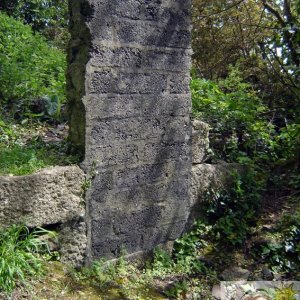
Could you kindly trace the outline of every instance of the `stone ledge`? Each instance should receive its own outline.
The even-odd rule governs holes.
[[[84,216],[85,212],[82,196],[82,183],[84,179],[84,173],[78,166],[68,166],[66,167],[56,167],[45,169],[32,175],[22,176],[0,176],[0,226],[5,227],[15,223],[24,222],[28,227],[44,226],[52,224],[63,223],[74,218],[76,216]]]

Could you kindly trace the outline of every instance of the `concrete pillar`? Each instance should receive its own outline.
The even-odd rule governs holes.
[[[71,19],[70,27],[72,38],[69,53],[68,90],[70,105],[70,141],[85,152],[83,167],[93,178],[91,186],[86,195],[89,247],[89,259],[95,259],[103,256],[109,258],[116,256],[122,247],[129,253],[151,250],[157,245],[176,239],[184,230],[189,210],[191,166],[191,124],[190,120],[191,104],[189,88],[190,57],[191,53],[190,42],[190,0],[69,0]]]

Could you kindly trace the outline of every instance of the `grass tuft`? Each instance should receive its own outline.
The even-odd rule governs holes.
[[[25,283],[28,277],[37,275],[41,273],[43,264],[43,260],[41,253],[48,250],[47,244],[43,241],[39,239],[39,235],[50,233],[43,229],[39,228],[30,233],[29,229],[23,225],[13,225],[7,229],[0,229],[0,291],[7,295],[11,294],[15,288],[17,283]]]
[[[26,145],[24,146],[16,144],[5,147],[4,146],[0,147],[0,175],[6,175],[10,174],[15,175],[24,175],[31,174],[41,169],[49,166],[62,165],[68,165],[77,163],[79,159],[75,156],[70,156],[66,154],[67,148],[66,143],[62,142],[55,144],[48,145],[44,143],[40,142],[39,143],[35,143],[29,146]]]

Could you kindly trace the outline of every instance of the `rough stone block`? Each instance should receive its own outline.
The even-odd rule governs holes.
[[[92,38],[97,39],[103,41],[113,41],[114,37],[115,26],[115,22],[114,19],[109,19],[107,16],[103,15],[102,18],[98,19],[93,18],[89,23],[86,23],[86,25],[89,29]]]
[[[209,147],[209,125],[205,123],[198,120],[193,120],[192,123],[193,128],[192,133],[192,140],[193,164],[198,164],[203,163],[206,158],[207,158]]]
[[[91,75],[91,79],[89,83],[89,88],[88,90],[90,94],[105,94],[109,93],[122,94],[157,94],[165,92],[167,88],[167,76],[163,74],[151,73],[123,73],[113,72],[108,70],[108,71],[95,72]]]
[[[147,1],[125,0],[120,1],[116,0],[107,0],[105,1],[91,1],[93,7],[95,11],[95,18],[100,18],[104,14],[110,14],[119,18],[124,18],[133,20],[137,20],[152,21],[169,24],[176,25],[186,26],[190,24],[189,12],[191,7],[190,1],[183,1],[179,3],[174,1],[167,0],[161,1]]]
[[[120,43],[132,44],[145,46],[149,46],[183,48],[190,48],[191,38],[191,33],[189,29],[181,29],[173,24],[170,24],[170,26],[157,25],[154,23],[149,23],[138,21],[127,21],[123,20],[117,22],[116,27],[116,37]]]
[[[164,242],[167,241],[172,241],[176,240],[179,236],[181,236],[184,231],[184,229],[186,222],[185,220],[177,222],[173,220],[174,221],[170,223],[159,228],[154,228],[146,232],[146,233],[143,237],[144,245],[143,243],[143,248],[149,250],[153,250],[157,245],[166,243]]]
[[[121,118],[124,117],[138,117],[142,114],[140,112],[141,108],[140,107],[143,96],[141,95],[93,95],[85,99],[87,109],[87,113],[91,119],[89,120],[96,119]]]
[[[142,116],[154,116],[165,115],[174,117],[179,116],[188,116],[191,111],[191,99],[190,94],[173,95],[167,94],[157,95],[144,96],[141,105],[141,112]]]
[[[173,74],[169,76],[169,92],[172,94],[182,94],[187,93],[187,95],[190,91],[189,89],[190,77],[185,74],[177,75],[179,74]]]
[[[93,119],[105,119],[116,118],[116,119],[132,117],[137,118],[137,117],[162,116],[165,118],[179,116],[187,116],[191,111],[191,99],[189,94],[177,95],[179,94],[169,94],[129,95],[111,95],[93,95],[85,98],[86,109],[90,119],[86,121],[90,124],[93,123]]]
[[[57,167],[46,169],[34,174],[25,176],[0,176],[0,226],[6,226],[16,223],[24,222],[27,226],[34,227],[66,222],[79,215],[84,215],[85,211],[82,198],[82,191],[81,187],[84,179],[84,174],[79,168],[75,166],[69,167]]]
[[[127,142],[137,140],[144,140],[157,139],[159,144],[166,142],[170,143],[181,142],[189,142],[190,138],[190,122],[188,117],[172,117],[166,118],[163,116],[157,116],[155,117],[144,117],[115,119],[113,118],[109,119],[95,120],[92,126],[89,140],[92,145],[103,145],[101,146],[109,145],[114,142]]]
[[[72,220],[67,222],[62,225],[60,229],[58,238],[60,247],[59,250],[61,256],[60,261],[64,263],[69,264],[76,268],[81,267],[84,262],[86,257],[87,237],[87,230],[85,220],[81,217],[77,217]]]
[[[98,220],[92,221],[92,240],[96,253],[104,255],[111,254],[108,256],[112,257],[120,252],[121,248],[124,248],[131,253],[135,251],[154,249],[154,247],[166,241],[175,240],[183,231],[185,223],[185,219],[177,218],[175,223],[174,220],[177,216],[172,216],[175,218],[166,220],[163,224],[162,220],[165,215],[163,206],[154,205],[143,208],[143,209],[130,212],[124,211],[118,213],[110,214],[109,217],[111,226],[107,224],[106,218]],[[104,233],[103,235],[99,235],[100,231]]]
[[[92,146],[89,150],[90,155],[89,156],[88,161],[92,161],[98,167],[106,166],[125,165],[133,165],[138,164],[139,160],[138,149],[138,144],[111,144],[108,146]],[[87,159],[86,162],[87,164]]]
[[[138,152],[139,161],[144,164],[155,163],[159,157],[160,161],[170,160],[175,159],[182,157],[188,157],[190,154],[190,148],[187,143],[183,142],[173,142],[169,143],[165,142],[158,143],[158,140],[149,141],[145,141],[139,148],[139,154]]]
[[[185,49],[179,50],[178,49],[172,50],[148,50],[135,47],[108,47],[98,44],[94,44],[91,56],[90,64],[95,67],[114,67],[121,68],[146,69],[166,71],[181,72],[188,69],[190,65],[190,51]]]
[[[86,64],[85,71],[78,74],[70,69],[69,84],[72,88],[72,97],[84,103],[84,108],[79,111],[86,119],[83,143],[85,150],[84,169],[93,176],[91,187],[86,193],[88,235],[90,248],[89,259],[105,256],[111,258],[118,254],[123,245],[129,253],[152,249],[158,245],[175,239],[183,232],[188,215],[191,171],[191,124],[190,120],[191,104],[189,88],[189,76],[191,47],[190,18],[191,1],[172,0],[156,1],[124,0],[70,0],[72,20],[71,27],[72,40],[69,60],[75,65]],[[72,131],[72,140],[76,140],[75,130]],[[73,121],[73,128],[77,128]]]

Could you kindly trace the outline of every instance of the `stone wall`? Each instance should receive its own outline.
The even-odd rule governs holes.
[[[177,238],[183,232],[189,209],[189,196],[191,172],[191,129],[190,118],[191,104],[189,88],[190,50],[190,14],[191,2],[179,0],[150,1],[130,0],[70,0],[71,28],[72,40],[70,44],[68,82],[71,118],[70,138],[72,143],[85,150],[85,158],[82,166],[92,179],[92,185],[87,194],[87,218],[89,245],[89,260],[104,256],[109,258],[115,257],[123,246],[129,253],[151,250],[157,245]]]

